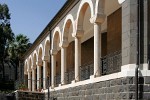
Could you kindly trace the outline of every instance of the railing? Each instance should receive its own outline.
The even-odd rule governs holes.
[[[65,76],[66,84],[70,84],[75,78],[75,74],[73,69],[72,71],[69,71],[65,73]]]
[[[121,70],[122,59],[121,58],[121,51],[116,51],[118,52],[115,52],[111,54],[104,56],[106,57],[101,58],[101,66],[100,67],[102,75],[105,75],[113,73],[118,72]]]
[[[122,61],[121,56],[121,51],[116,51],[118,52],[115,52],[106,56],[101,58],[101,64],[100,68],[101,72],[101,75],[105,75],[113,73],[120,72],[121,68]],[[89,62],[85,64],[81,66],[80,65],[79,76],[78,76],[80,79],[80,81],[86,80],[90,78],[91,75],[94,75],[94,64],[93,62]],[[66,84],[70,84],[75,78],[75,74],[74,70],[72,70],[65,73],[65,80],[62,81],[65,81]],[[58,86],[58,84],[61,84],[61,75],[56,75],[54,79],[54,82],[55,86]],[[42,88],[43,84],[43,81],[44,79],[40,78],[42,79],[38,80],[37,79],[35,83],[38,83],[36,82],[40,81],[41,85]],[[48,79],[46,79],[47,80],[46,85],[48,87]],[[49,81],[50,83],[49,84],[51,84],[51,82]]]
[[[31,87],[30,85],[32,91],[33,87],[32,89],[33,83],[35,87],[34,89],[35,91],[39,91],[43,89],[44,87],[44,83],[43,82],[45,81],[46,88],[50,87],[51,85],[51,81],[50,83],[51,79],[49,78],[41,78],[38,80],[34,79],[36,80],[30,79],[25,79],[20,83],[18,83],[18,88],[17,89],[23,88],[22,87],[22,85],[26,87],[25,91],[26,90],[28,90],[28,81],[30,81]],[[19,86],[20,84],[20,88]],[[38,87],[37,88],[37,86],[38,86]]]
[[[93,62],[90,62],[90,63],[82,65],[81,67],[80,65],[80,78],[81,82],[83,80],[89,79],[92,74],[93,76],[94,71],[94,67]]]
[[[55,78],[54,83],[55,81],[55,86],[59,86],[57,85],[61,84],[61,75],[56,75]]]

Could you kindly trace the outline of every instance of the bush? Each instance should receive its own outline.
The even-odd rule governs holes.
[[[25,84],[21,83],[20,85],[19,83],[18,89],[21,90],[27,90],[27,86]]]

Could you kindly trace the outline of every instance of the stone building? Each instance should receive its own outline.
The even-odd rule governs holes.
[[[50,96],[51,98],[55,97],[59,100],[108,100],[135,99],[135,71],[137,64],[137,47],[140,45],[140,56],[139,79],[139,98],[143,100],[150,99],[150,82],[149,59],[149,49],[148,51],[150,40],[149,29],[149,13],[148,13],[150,2],[149,0],[141,0],[141,4],[142,5],[138,6],[138,0],[68,0],[56,15],[49,23],[35,41],[29,50],[25,53],[24,70],[24,74],[25,82],[28,86],[29,92],[34,92],[42,88],[45,94],[45,99],[48,94],[48,87],[50,90]],[[138,42],[137,44],[138,33],[140,33],[140,42],[138,46]],[[47,84],[49,78],[50,80],[50,85]]]

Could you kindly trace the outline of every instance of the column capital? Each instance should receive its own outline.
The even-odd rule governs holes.
[[[24,71],[24,74],[27,75],[29,73],[26,71]]]
[[[40,58],[36,63],[37,66],[42,66],[42,60]]]
[[[59,52],[56,50],[52,49],[51,51],[51,55],[55,55]]]
[[[81,38],[84,34],[84,30],[79,30],[79,29],[74,33],[71,35],[74,37]]]
[[[31,73],[31,69],[27,69],[27,72],[30,73]]]
[[[50,56],[43,56],[42,59],[43,61],[47,61],[48,63]]]
[[[68,47],[69,43],[68,41],[63,41],[59,43],[59,47],[64,47],[62,48]]]
[[[31,68],[33,70],[37,69],[36,68],[36,65],[32,65]]]
[[[90,17],[90,22],[93,23],[97,23],[101,24],[105,21],[106,15],[104,14],[99,13],[95,14],[91,19]]]

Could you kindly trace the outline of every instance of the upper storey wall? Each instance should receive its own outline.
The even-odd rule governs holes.
[[[51,47],[53,48],[57,48],[57,50],[60,50],[60,48],[59,48],[62,41],[65,41],[66,38],[65,33],[68,33],[67,39],[69,43],[73,41],[74,41],[74,37],[72,35],[76,33],[77,31],[77,29],[81,29],[79,24],[77,23],[80,23],[79,16],[83,22],[82,26],[84,31],[84,35],[81,41],[83,42],[87,40],[92,37],[94,32],[93,27],[94,25],[90,22],[90,18],[94,16],[97,10],[99,6],[96,5],[98,1],[105,1],[104,8],[104,13],[106,16],[104,23],[102,25],[102,32],[107,32],[107,16],[108,16],[115,11],[121,7],[121,6],[118,2],[118,0],[111,0],[111,3],[110,0],[81,0],[78,2],[73,6],[71,6],[65,11],[64,12],[65,15],[60,16],[56,22],[55,26],[54,27],[46,26],[51,28],[44,33],[48,34],[46,35],[48,36],[41,37],[40,43],[39,41],[38,44],[34,44],[35,47],[31,50],[33,51],[25,57],[27,58],[25,58],[27,62],[33,62],[35,58],[35,53],[36,55],[36,61],[41,60],[48,50],[46,50],[51,48],[47,46],[46,45],[47,41],[51,42],[50,41],[49,37],[49,33],[51,34],[51,38],[52,42],[48,44],[53,46]],[[84,16],[82,20],[82,17],[81,17],[84,12]],[[52,30],[50,33],[49,30]],[[69,28],[68,30],[66,29]],[[68,24],[69,23],[71,24]],[[31,59],[33,60],[30,60]]]

